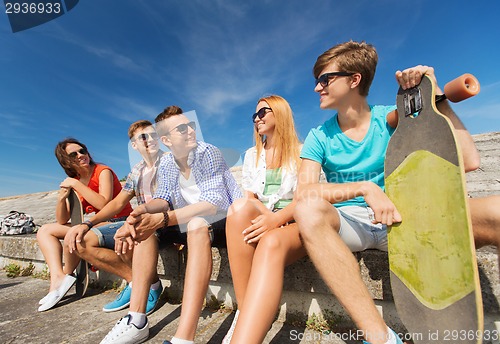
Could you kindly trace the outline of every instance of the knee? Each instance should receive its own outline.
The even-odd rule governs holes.
[[[294,218],[298,225],[301,236],[306,237],[313,234],[318,227],[327,223],[335,225],[336,217],[333,215],[335,211],[332,204],[322,199],[316,199],[306,198],[298,201],[294,212]]]
[[[76,252],[78,256],[85,259],[89,256],[92,249],[99,247],[99,240],[97,236],[94,232],[90,231],[84,234],[80,242],[76,242]],[[65,237],[64,242],[65,247],[69,242],[69,240]]]
[[[197,244],[204,244],[208,243],[210,246],[210,238],[208,229],[209,225],[206,220],[200,217],[195,217],[188,222],[187,227],[187,235],[188,245],[196,243]]]
[[[36,234],[38,240],[45,238],[51,235],[53,224],[45,224],[40,227]]]
[[[493,218],[493,221],[494,225],[499,232],[500,230],[500,195],[494,195],[496,196],[492,196],[489,203],[490,207],[489,208],[489,212]]]
[[[78,243],[76,243],[76,252],[78,256],[87,260],[88,249],[87,246],[83,240],[82,242]],[[65,244],[66,246],[66,242],[65,240]]]
[[[328,202],[322,199],[315,200],[315,199],[306,199],[308,198],[298,201],[294,211],[294,218],[298,224],[316,224],[324,221],[323,217],[331,211],[333,206]]]
[[[228,215],[227,219],[229,223],[236,224],[240,224],[243,222],[247,222],[258,216],[259,212],[257,206],[254,202],[261,202],[255,199],[241,198],[234,201],[230,207],[228,211]]]
[[[280,252],[283,252],[284,248],[283,242],[280,238],[279,231],[274,230],[266,233],[260,240],[258,243],[257,248],[258,251],[265,254],[268,254],[268,256],[273,257],[281,256]]]

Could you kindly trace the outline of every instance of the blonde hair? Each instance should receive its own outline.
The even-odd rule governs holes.
[[[300,142],[298,138],[294,123],[292,110],[288,102],[280,96],[276,95],[271,95],[259,99],[257,103],[262,101],[267,103],[272,110],[275,117],[275,126],[273,135],[275,146],[274,156],[271,165],[277,168],[283,166],[291,169],[298,168],[300,164]],[[256,126],[254,126],[254,136],[256,143],[257,156],[259,156],[264,146],[264,141],[262,137],[258,132]]]

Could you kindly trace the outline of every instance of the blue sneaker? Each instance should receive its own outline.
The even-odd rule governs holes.
[[[146,308],[146,315],[148,315],[154,311],[156,307],[160,297],[163,290],[161,283],[160,282],[160,287],[156,290],[150,289],[147,303]]]
[[[116,298],[115,300],[107,304],[103,307],[103,311],[106,312],[112,312],[116,311],[121,310],[129,306],[131,297],[131,288],[129,284],[127,284],[127,285],[122,291]]]
[[[399,337],[397,333],[395,333],[391,328],[390,330],[393,334],[394,335],[396,340],[396,344],[404,344],[400,337]],[[363,344],[371,344],[368,342],[363,340]]]

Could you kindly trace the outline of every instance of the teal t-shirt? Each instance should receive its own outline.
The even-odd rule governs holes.
[[[372,181],[384,190],[384,162],[387,146],[390,138],[394,131],[387,123],[386,118],[387,114],[395,109],[395,106],[370,106],[371,112],[371,121],[369,130],[363,140],[359,142],[351,139],[344,134],[339,126],[336,114],[319,127],[311,129],[304,143],[300,158],[308,159],[318,162],[322,167],[328,182],[333,183],[344,183],[364,181]],[[334,204],[337,207],[352,205],[367,206],[363,197],[357,197],[346,201]]]

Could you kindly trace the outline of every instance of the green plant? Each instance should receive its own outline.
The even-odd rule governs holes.
[[[35,272],[31,275],[35,278],[37,278],[47,280],[51,277],[50,276],[48,269],[48,267],[46,264],[41,272]]]
[[[321,315],[316,315],[314,312],[313,314],[309,316],[308,320],[306,322],[306,328],[316,331],[321,332],[328,331],[330,330],[330,326],[327,320]]]
[[[4,267],[4,269],[7,273],[7,277],[12,278],[19,276],[21,272],[21,268],[19,265],[15,264],[10,264]]]
[[[210,300],[207,300],[206,304],[208,308],[219,310],[223,310],[225,309],[225,305],[224,302],[218,300],[215,295],[211,295]]]
[[[22,268],[21,273],[20,271],[21,276],[31,276],[33,274],[35,267],[33,263],[29,261],[28,266],[26,266],[23,270]]]

